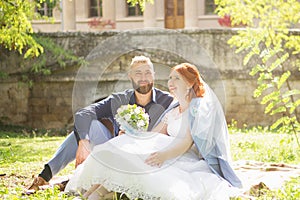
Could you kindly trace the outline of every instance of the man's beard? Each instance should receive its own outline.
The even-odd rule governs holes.
[[[147,85],[141,86],[140,87],[139,83],[133,82],[135,81],[131,80],[133,88],[138,92],[141,94],[146,94],[152,90],[153,86],[153,82],[151,82],[147,81]]]

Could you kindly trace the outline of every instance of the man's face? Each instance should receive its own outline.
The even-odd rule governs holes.
[[[152,90],[154,79],[154,72],[150,66],[146,64],[142,64],[134,66],[129,73],[129,78],[130,78],[134,89],[138,92],[142,94],[145,94]]]

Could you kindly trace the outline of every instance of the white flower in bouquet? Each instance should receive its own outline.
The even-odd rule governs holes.
[[[126,105],[122,105],[117,111],[117,113],[115,116],[116,121],[120,124],[120,129],[125,130],[125,132],[134,133],[136,133],[136,131],[146,131],[148,127],[149,123],[149,115],[145,112],[144,108],[140,107],[135,104],[131,105],[130,104]]]

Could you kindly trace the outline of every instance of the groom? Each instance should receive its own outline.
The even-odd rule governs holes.
[[[39,190],[39,186],[47,185],[51,178],[64,168],[72,161],[76,159],[76,167],[86,159],[95,145],[103,143],[118,135],[119,131],[119,127],[114,118],[117,110],[121,105],[132,104],[136,104],[144,108],[150,117],[150,121],[148,130],[151,130],[154,126],[163,112],[168,108],[173,100],[173,97],[167,93],[153,87],[154,81],[154,70],[153,65],[149,58],[142,56],[137,56],[132,59],[128,76],[132,83],[133,89],[129,89],[122,92],[112,94],[112,95],[101,101],[90,105],[76,112],[75,116],[74,129],[65,140],[48,163],[46,163],[43,170],[34,180],[27,193],[30,193]]]

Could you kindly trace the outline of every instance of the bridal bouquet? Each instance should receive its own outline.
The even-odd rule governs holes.
[[[132,105],[127,104],[129,105],[124,105],[120,107],[117,111],[117,113],[115,116],[116,121],[120,124],[120,129],[125,131],[127,133],[137,134],[138,131],[146,131],[148,127],[149,123],[149,116],[142,107],[137,106],[136,104]]]

